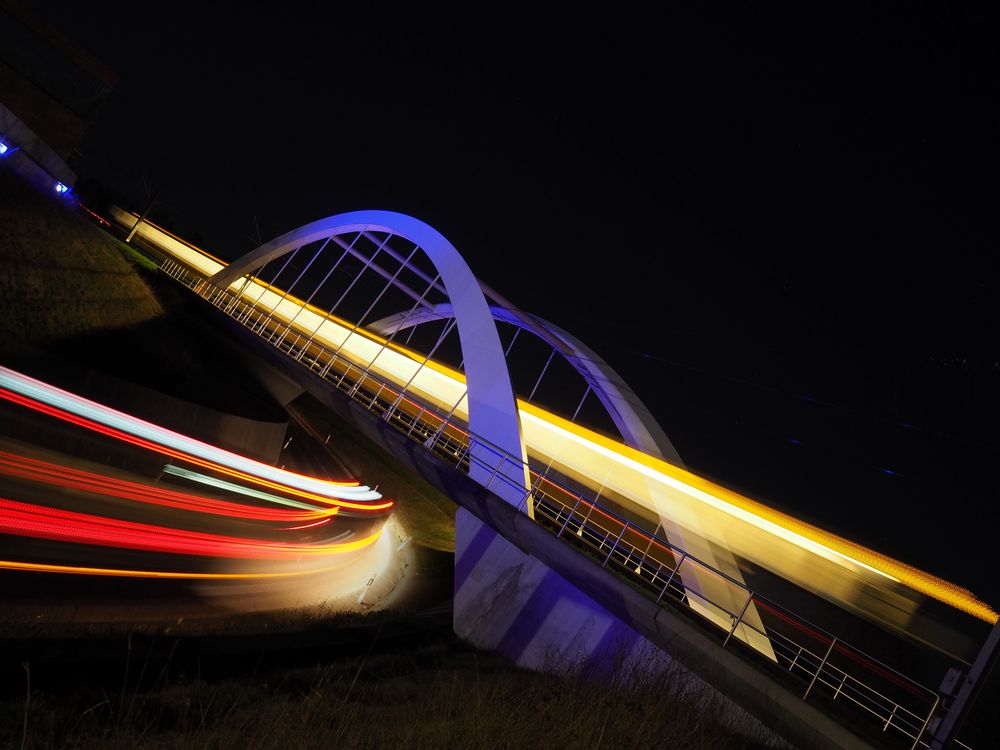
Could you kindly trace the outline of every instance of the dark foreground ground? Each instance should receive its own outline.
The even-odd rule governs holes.
[[[597,747],[769,748],[758,735],[743,736],[722,724],[723,705],[686,691],[680,679],[671,676],[630,686],[614,685],[598,688],[578,675],[541,675],[512,667],[495,655],[474,650],[451,635],[451,612],[443,609],[415,615],[380,614],[319,627],[302,637],[271,636],[254,639],[106,638],[94,651],[68,640],[33,645],[34,661],[22,660],[24,648],[0,646],[0,748],[328,748],[530,748]]]

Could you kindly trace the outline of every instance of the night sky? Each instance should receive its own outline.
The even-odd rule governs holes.
[[[236,257],[278,234],[333,213],[375,207],[411,213],[438,228],[463,252],[476,274],[511,300],[577,334],[615,366],[648,403],[691,466],[743,491],[958,580],[998,603],[1000,588],[976,567],[993,535],[979,520],[997,505],[990,477],[1000,446],[1000,350],[995,333],[1000,286],[996,272],[997,52],[992,26],[966,7],[939,7],[929,12],[879,3],[848,3],[827,13],[720,9],[642,16],[610,4],[591,16],[576,7],[557,17],[523,9],[464,16],[423,10],[319,11],[273,4],[271,12],[162,10],[156,18],[141,18],[131,5],[116,17],[81,3],[27,3],[123,77],[73,162],[82,180],[98,180],[136,209],[146,201],[143,183],[162,190],[154,217],[223,257]]]

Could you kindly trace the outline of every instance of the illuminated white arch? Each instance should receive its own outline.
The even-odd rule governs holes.
[[[597,354],[574,336],[555,325],[535,315],[495,305],[489,308],[495,320],[507,323],[528,331],[551,344],[581,376],[601,402],[626,444],[649,455],[657,456],[677,465],[683,465],[679,455],[662,428],[645,405],[617,372]],[[454,317],[452,304],[442,303],[421,310],[404,312],[388,316],[366,327],[381,336],[390,336],[397,332],[425,323]]]
[[[434,266],[447,293],[456,323],[465,364],[470,431],[510,455],[512,464],[502,471],[510,477],[514,467],[524,475],[527,488],[527,458],[520,426],[520,419],[498,331],[488,304],[478,281],[455,247],[433,227],[411,216],[389,211],[367,210],[339,214],[313,222],[274,239],[225,267],[208,280],[217,287],[225,289],[242,276],[252,273],[274,259],[284,256],[299,247],[340,235],[356,233],[382,232],[405,239],[420,247]],[[490,489],[516,504],[523,500],[523,491],[495,482]],[[486,485],[493,472],[472,461],[470,468],[471,477]],[[496,457],[483,452],[483,461],[492,467],[496,464]],[[475,446],[472,454],[486,449]]]

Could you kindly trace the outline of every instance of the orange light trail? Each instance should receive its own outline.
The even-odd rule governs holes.
[[[15,571],[119,577],[129,577],[163,579],[198,580],[233,580],[266,579],[296,577],[322,573],[334,570],[335,566],[304,570],[254,573],[197,573],[106,568],[0,560],[0,569]]]

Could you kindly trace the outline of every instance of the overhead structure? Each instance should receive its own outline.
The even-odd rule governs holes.
[[[530,332],[556,349],[582,378],[601,403],[628,446],[678,465],[684,465],[675,448],[651,412],[617,372],[595,352],[574,336],[539,316],[507,307],[491,305],[490,310],[495,320]],[[452,318],[456,316],[450,303],[442,303],[411,314],[403,311],[370,324],[369,329],[380,335],[387,336],[428,322]],[[487,291],[488,296],[493,297],[494,293]]]
[[[268,242],[210,276],[210,285],[243,293],[250,278],[272,263],[280,265],[268,287],[278,281],[301,249],[318,245],[317,253],[283,291],[277,285],[258,295],[282,293],[267,315],[286,319],[289,330],[300,314],[288,296],[330,241],[362,266],[314,332],[314,336],[365,272],[381,277],[386,283],[347,333],[332,334],[337,355],[349,351],[348,340],[357,335],[385,336],[384,343],[355,360],[367,373],[386,364],[388,343],[401,331],[436,321],[448,321],[440,339],[419,368],[423,369],[452,325],[458,329],[466,391],[445,407],[449,417],[463,415],[462,403],[467,403],[467,425],[476,439],[471,446],[470,477],[513,504],[520,505],[530,488],[529,457],[547,473],[555,469],[565,477],[575,477],[595,491],[594,479],[581,474],[592,459],[565,460],[576,451],[558,436],[545,449],[536,439],[532,454],[526,448],[526,432],[521,418],[525,404],[516,398],[495,320],[533,334],[552,349],[535,389],[557,353],[569,363],[587,384],[576,412],[591,392],[599,399],[629,448],[682,466],[679,455],[656,420],[620,376],[605,361],[568,332],[514,306],[500,294],[479,282],[454,246],[436,230],[414,217],[387,211],[357,211],[315,221]],[[730,611],[740,611],[742,594],[734,590],[728,580],[744,580],[732,551],[713,540],[697,510],[677,503],[661,485],[636,476],[648,504],[635,506],[653,531],[663,530],[671,541],[725,576],[692,571],[682,577],[692,608],[724,629],[730,627]],[[412,303],[408,310],[371,322],[368,317],[390,287],[402,292]],[[739,632],[770,658],[771,648],[752,628],[764,629],[751,604],[743,619],[754,627]],[[418,372],[398,379],[405,390],[415,391]],[[605,491],[612,492],[617,468],[605,471]],[[422,255],[431,261],[433,276],[417,262]],[[497,455],[510,457],[499,470],[493,466]],[[427,286],[421,291],[412,287],[418,282]],[[516,481],[494,481],[516,475]],[[529,499],[527,512],[533,515],[533,504]],[[314,299],[315,288],[303,305]]]
[[[742,576],[767,584],[775,575],[845,609],[921,641],[934,629],[926,596],[992,624],[997,614],[966,590],[763,505],[682,468],[674,446],[614,369],[567,332],[518,308],[475,279],[455,248],[436,231],[411,217],[379,210],[332,216],[283,235],[229,266],[156,228],[139,230],[170,253],[162,268],[233,320],[224,325],[404,462],[437,483],[461,505],[456,531],[456,622],[531,659],[551,647],[569,653],[585,642],[588,658],[599,655],[602,638],[620,633],[585,602],[597,603],[623,622],[637,624],[641,606],[621,599],[630,588],[602,590],[602,583],[536,536],[541,528],[650,592],[656,604],[674,599],[723,630],[722,643],[744,642],[791,678],[808,663],[804,698],[828,687],[836,700],[850,679],[855,702],[918,743],[937,707],[934,693],[881,666],[859,679],[852,648],[747,586]],[[557,407],[569,420],[534,401],[540,382],[557,356],[569,364],[587,387],[576,410]],[[514,394],[507,362],[515,340],[525,331],[548,346],[546,363],[527,397]],[[590,393],[601,401],[622,440],[575,422]],[[969,650],[954,630],[934,647],[959,659]],[[662,631],[658,609],[642,636],[674,645],[674,633]],[[338,260],[322,275],[320,258],[329,245]],[[515,328],[505,351],[497,324]],[[490,493],[528,513],[534,524],[515,512]],[[461,518],[472,510],[479,525],[467,525]],[[460,350],[443,344],[456,331]],[[476,498],[492,503],[487,513]]]
[[[465,369],[470,431],[512,456],[508,471],[516,471],[519,465],[527,486],[527,459],[516,402],[499,336],[488,305],[476,278],[455,247],[440,233],[422,221],[401,213],[371,210],[340,214],[313,222],[276,238],[224,268],[209,279],[210,284],[225,289],[242,277],[302,247],[334,238],[348,253],[354,248],[339,238],[345,235],[376,237],[376,254],[365,259],[365,268],[374,267],[375,256],[382,251],[390,252],[405,268],[420,250],[432,263],[438,277],[430,281],[428,291],[441,286],[449,299],[466,363]],[[388,243],[394,237],[399,237],[415,245],[406,259],[396,255]],[[415,312],[428,292],[417,295],[400,281],[398,269],[393,276],[384,271],[390,282],[416,298]],[[472,462],[473,479],[480,480],[475,474],[483,468]],[[520,493],[510,495],[512,503],[520,501]],[[413,265],[411,269],[424,278],[425,273]],[[498,492],[506,491],[498,484]]]

